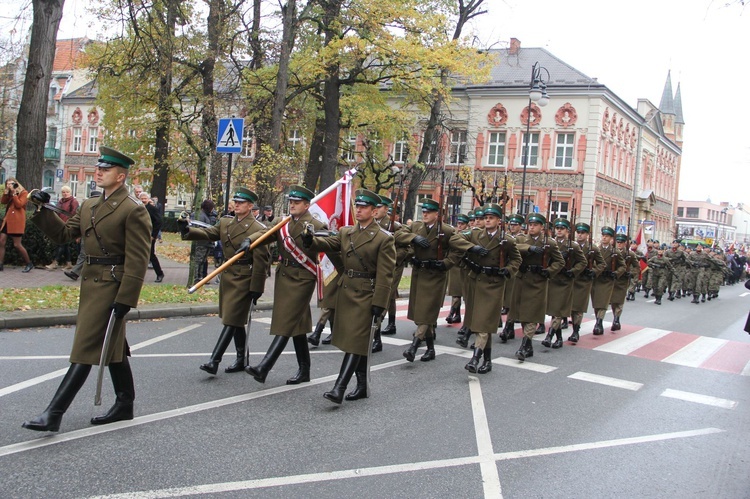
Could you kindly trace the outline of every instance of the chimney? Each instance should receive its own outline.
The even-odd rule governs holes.
[[[521,41],[513,36],[510,41],[509,55],[513,55],[517,54],[519,50],[521,45]]]

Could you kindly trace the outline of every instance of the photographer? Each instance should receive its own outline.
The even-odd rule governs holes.
[[[26,250],[22,244],[22,237],[25,231],[26,218],[27,192],[18,182],[15,178],[8,178],[5,184],[5,189],[0,202],[6,206],[6,210],[4,218],[0,227],[0,271],[2,271],[5,254],[6,241],[8,236],[12,239],[14,247],[26,264],[22,272],[27,273],[31,271],[34,267],[30,259]]]

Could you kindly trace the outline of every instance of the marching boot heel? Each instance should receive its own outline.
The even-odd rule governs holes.
[[[246,366],[245,371],[252,376],[257,382],[264,383],[268,374],[273,367],[278,358],[283,351],[287,344],[289,337],[275,335],[273,340],[267,352],[261,362],[256,366]]]
[[[91,365],[75,364],[71,364],[68,371],[62,381],[49,405],[42,414],[22,424],[24,428],[36,431],[45,431],[58,432],[63,415],[67,410],[78,392],[85,382],[88,375],[91,369]]]
[[[292,338],[298,363],[298,371],[294,376],[286,381],[286,385],[294,385],[310,381],[310,371],[311,363],[307,340],[307,338],[303,335],[299,335]]]
[[[486,374],[492,370],[491,355],[491,347],[485,347],[483,351],[483,362],[481,366],[477,369],[477,373],[482,374]]]
[[[108,366],[116,396],[116,401],[109,411],[103,415],[92,418],[89,422],[93,425],[100,425],[112,423],[119,421],[132,420],[134,416],[133,406],[135,395],[135,391],[132,374],[127,356],[125,356],[123,362],[117,363],[112,363]]]
[[[511,322],[508,323],[509,329],[508,327],[508,332],[507,336],[508,340],[516,339],[515,338],[515,323],[511,321]]]
[[[612,324],[611,329],[612,332],[617,331],[621,329],[620,318],[619,316],[615,316]]]
[[[464,326],[459,330],[459,335],[457,339],[456,338],[456,343],[463,347],[464,348],[468,347],[468,341],[469,337],[471,334],[470,330]]]
[[[208,363],[203,364],[198,368],[213,375],[216,375],[218,371],[218,367],[226,350],[234,335],[234,328],[231,326],[224,326]]]
[[[703,304],[706,300],[706,296],[707,295],[703,294],[701,296],[701,301]]]
[[[562,331],[559,327],[555,332],[556,340],[553,344],[552,342],[551,348],[556,349],[562,348],[563,346]]]
[[[381,333],[380,329],[378,328],[375,332],[373,336],[373,341],[371,351],[371,353],[375,353],[380,352],[383,350],[383,346],[382,342]]]
[[[314,346],[319,346],[320,342],[320,337],[325,326],[324,322],[323,324],[318,323],[314,331],[307,339],[308,343]]]
[[[546,328],[545,323],[540,323],[534,333],[536,335],[544,334],[546,332]]]
[[[446,323],[451,324],[455,322],[460,322],[460,320],[456,320],[456,316],[458,313],[458,311],[455,306],[452,306],[449,315],[445,318]]]
[[[403,352],[403,356],[410,362],[414,361],[416,353],[421,343],[420,339],[414,336],[412,343],[408,349]]]
[[[236,361],[225,369],[226,373],[244,372],[245,363],[246,332],[244,328],[236,327],[234,329],[234,340],[236,352]]]
[[[603,327],[603,319],[596,319],[596,323],[593,329],[593,335],[603,335],[604,332]]]
[[[568,318],[566,317],[564,317],[562,321],[562,323],[560,329],[567,329],[569,326]]]
[[[478,365],[483,353],[483,349],[479,348],[475,348],[473,355],[470,361],[465,365],[465,369],[471,373],[477,373]]]
[[[552,339],[556,331],[551,328],[549,329],[545,338],[541,343],[543,347],[549,348],[551,345]]]
[[[382,330],[381,334],[384,335],[396,335],[395,317],[391,317],[389,314],[389,321],[386,327]]]
[[[671,291],[673,292],[669,292],[668,300],[670,301],[674,301],[675,297],[675,292]]]
[[[699,302],[699,296],[698,294],[694,294],[693,297],[693,301],[692,299],[691,303],[698,304]]]
[[[571,343],[576,343],[579,341],[580,337],[579,338],[580,325],[573,325],[573,333],[569,336],[568,341],[573,342]]]
[[[367,383],[367,357],[362,355],[355,371],[355,373],[357,384],[354,390],[345,396],[345,400],[350,401],[368,398]]]
[[[528,337],[524,336],[521,345],[516,353],[516,358],[521,362],[525,361],[525,359],[533,356],[533,348],[531,340]]]
[[[423,356],[421,356],[420,361],[425,362],[430,361],[435,359],[434,339],[431,337],[427,337],[425,338],[427,349]]]
[[[344,398],[344,393],[351,378],[360,361],[361,356],[354,354],[346,353],[343,359],[339,375],[334,385],[333,389],[323,394],[324,398],[340,405]]]

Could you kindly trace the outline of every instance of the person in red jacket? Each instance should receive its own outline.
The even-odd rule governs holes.
[[[58,245],[53,262],[45,267],[48,270],[55,270],[60,266],[64,266],[65,270],[70,270],[73,268],[71,260],[71,243],[67,243]],[[71,188],[66,185],[60,189],[61,196],[57,203],[57,207],[71,214],[75,214],[78,208],[79,204],[77,200],[72,194]],[[68,220],[69,216],[59,213],[58,216],[65,222]]]
[[[22,271],[26,273],[33,269],[33,265],[26,250],[22,244],[22,237],[25,231],[26,217],[26,209],[28,192],[23,187],[16,178],[8,178],[5,184],[5,188],[0,202],[6,206],[6,212],[0,227],[0,271],[2,271],[5,254],[5,249],[7,238],[10,237],[16,250],[20,255],[26,265]]]

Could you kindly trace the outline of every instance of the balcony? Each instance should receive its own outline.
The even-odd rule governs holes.
[[[44,150],[44,159],[47,160],[59,160],[60,158],[60,149],[52,147],[45,147]]]

